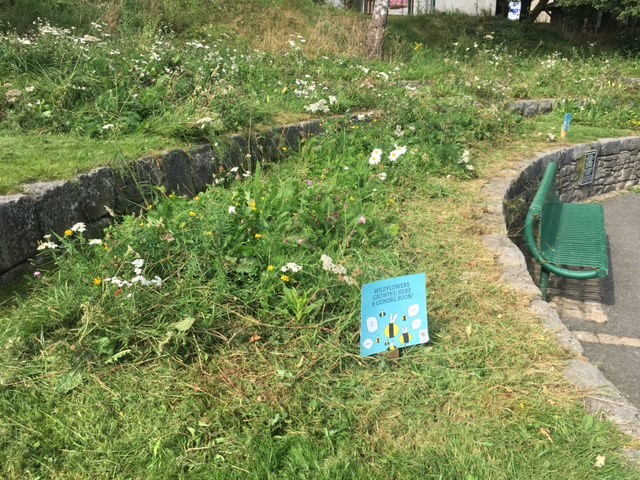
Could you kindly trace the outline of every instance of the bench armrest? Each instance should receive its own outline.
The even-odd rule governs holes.
[[[529,250],[534,257],[541,265],[547,263],[541,256],[535,237],[534,230],[536,221],[539,220],[542,213],[542,209],[546,200],[548,192],[554,181],[557,165],[552,162],[547,167],[544,175],[539,185],[536,193],[530,205],[525,222],[525,237]]]

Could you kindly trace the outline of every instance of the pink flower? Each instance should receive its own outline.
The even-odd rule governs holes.
[[[298,238],[297,240],[297,244],[300,245],[301,245],[305,242],[304,241],[302,238]]]
[[[34,278],[38,279],[41,278],[42,274],[40,271],[35,271],[33,274]]]
[[[361,224],[366,224],[366,219],[365,215],[363,215],[359,218],[358,223]]]

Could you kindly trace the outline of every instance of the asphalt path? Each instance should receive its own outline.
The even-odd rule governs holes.
[[[640,409],[640,193],[626,193],[602,201],[609,244],[610,260],[610,276],[601,283],[601,302],[607,318],[606,323],[598,323],[584,319],[572,318],[562,318],[572,332],[582,332],[578,337],[583,347],[585,354],[621,392],[627,399]]]

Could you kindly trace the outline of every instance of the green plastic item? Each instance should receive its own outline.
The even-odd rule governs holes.
[[[603,209],[601,205],[562,203],[558,198],[555,179],[557,164],[552,162],[547,167],[536,194],[529,208],[525,223],[525,236],[529,250],[533,256],[541,265],[540,287],[543,299],[547,299],[547,290],[550,273],[571,279],[605,278],[608,274],[608,251]]]

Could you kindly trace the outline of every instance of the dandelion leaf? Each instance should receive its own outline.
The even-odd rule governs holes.
[[[195,318],[189,316],[178,322],[173,323],[170,327],[180,332],[185,332],[189,330],[195,322]]]
[[[82,374],[78,372],[68,372],[61,375],[58,379],[56,385],[56,391],[63,394],[66,394],[82,384],[83,380]]]

